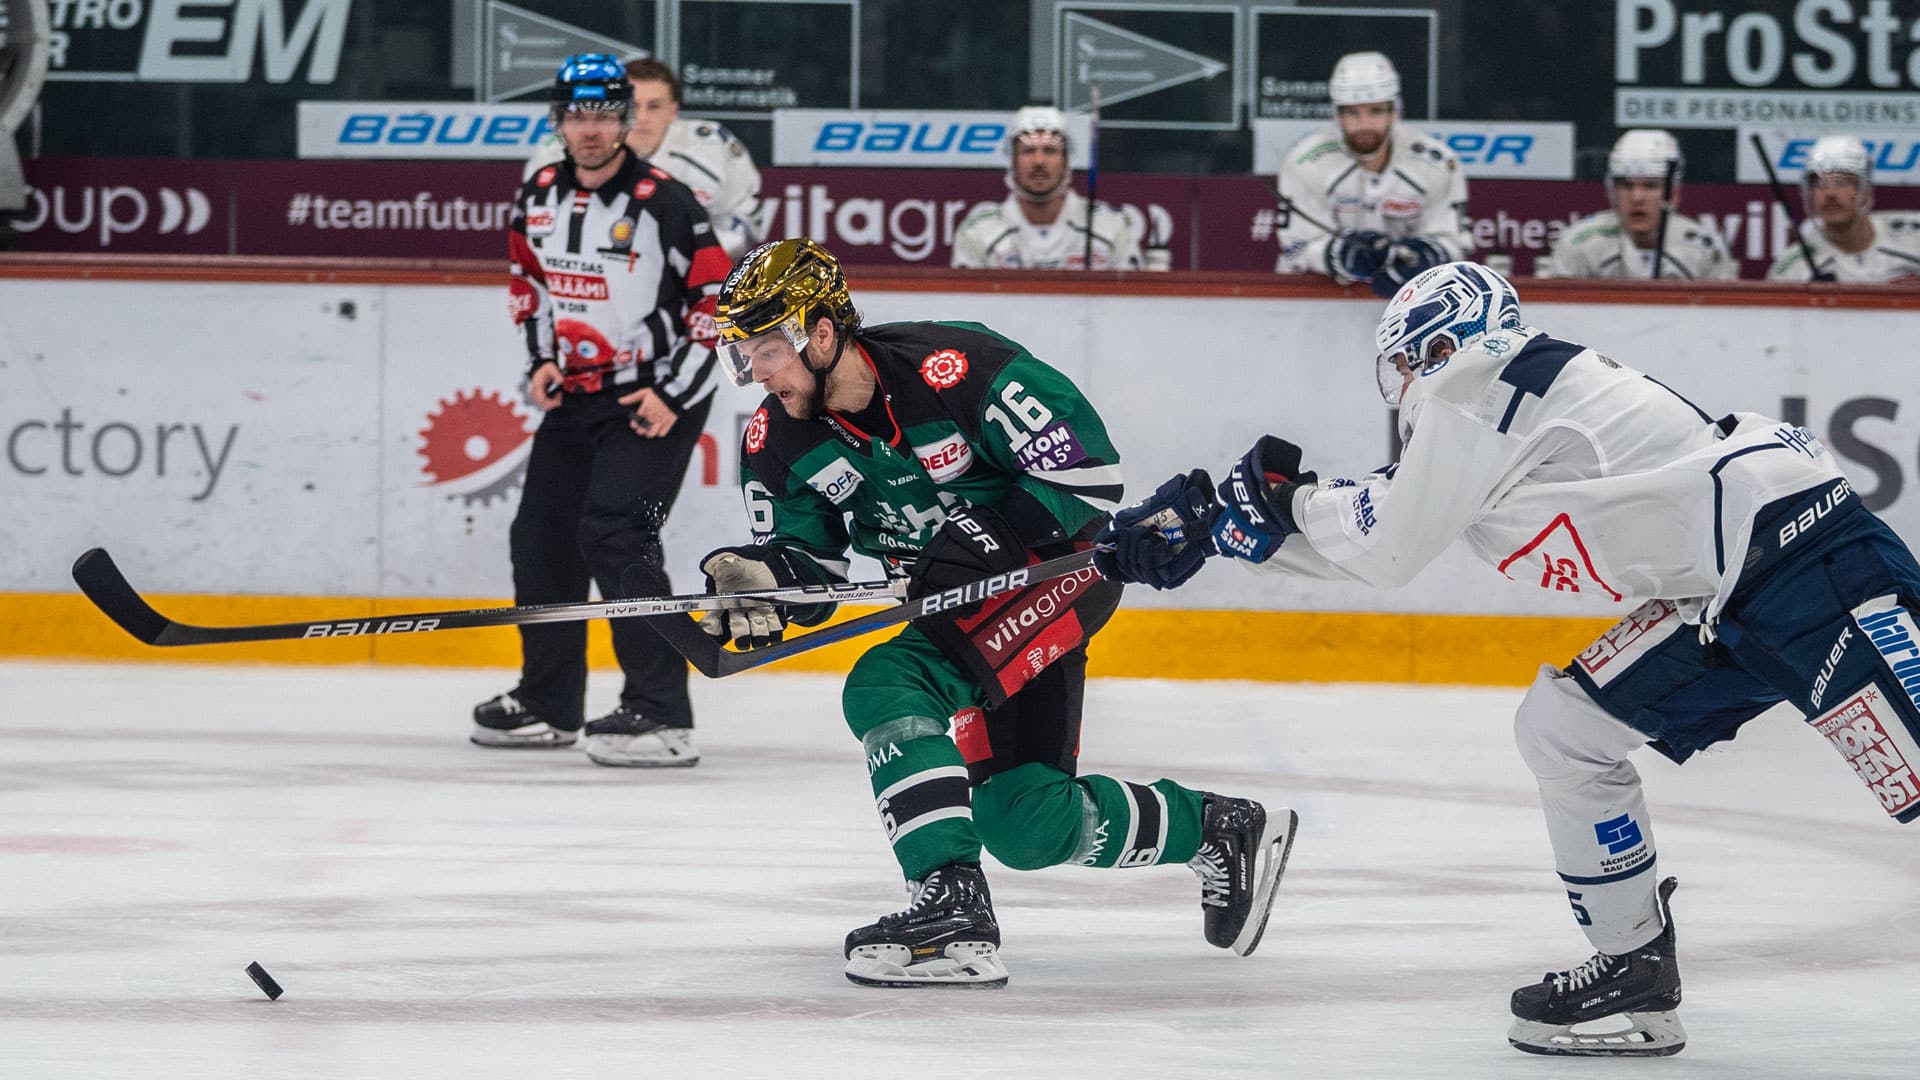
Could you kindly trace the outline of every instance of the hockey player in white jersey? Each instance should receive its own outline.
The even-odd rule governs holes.
[[[1717,234],[1703,227],[1699,221],[1675,212],[1680,202],[1683,160],[1677,141],[1667,131],[1640,129],[1626,131],[1615,143],[1608,156],[1607,188],[1611,209],[1576,221],[1561,233],[1539,273],[1540,277],[1652,279],[1657,256],[1662,280],[1731,280],[1738,277],[1738,264]],[[1673,171],[1673,188],[1663,239],[1661,232],[1661,207],[1669,168]]]
[[[950,266],[963,269],[1142,269],[1142,249],[1126,215],[1103,202],[1094,206],[1090,222],[1088,200],[1073,190],[1066,117],[1058,108],[1031,105],[1016,112],[1008,138],[1008,195],[1002,202],[976,205],[954,235]]]
[[[724,126],[714,121],[680,117],[681,84],[671,68],[657,60],[649,58],[627,61],[625,67],[634,92],[632,125],[625,139],[630,150],[691,188],[712,224],[714,236],[733,261],[759,242],[760,174],[745,146]],[[555,135],[541,141],[523,171],[523,180],[565,157],[565,147]]]
[[[1201,470],[1173,478],[1101,534],[1100,570],[1111,578],[1169,589],[1187,581],[1214,554],[1282,573],[1391,586],[1406,582],[1457,538],[1504,577],[1591,599],[1626,616],[1564,668],[1543,666],[1514,717],[1519,751],[1536,778],[1559,877],[1595,956],[1513,992],[1510,1042],[1532,1053],[1597,1055],[1671,1055],[1684,1045],[1669,879],[1656,885],[1654,833],[1630,753],[1646,745],[1680,763],[1786,700],[1850,763],[1885,812],[1901,823],[1919,818],[1920,571],[1911,552],[1853,491],[1826,447],[1803,427],[1747,413],[1714,418],[1647,374],[1521,323],[1518,295],[1504,278],[1478,264],[1453,263],[1424,272],[1396,294],[1376,328],[1380,391],[1398,406],[1405,451],[1399,464],[1354,481],[1303,472],[1299,446],[1264,435],[1216,488]]]
[[[1368,282],[1378,296],[1389,296],[1413,275],[1440,263],[1469,257],[1474,247],[1467,210],[1467,183],[1454,155],[1442,142],[1399,123],[1400,79],[1390,60],[1379,52],[1361,52],[1340,57],[1327,84],[1336,112],[1336,124],[1307,136],[1290,148],[1278,176],[1279,214],[1277,273],[1325,273],[1343,284]]]
[[[1799,227],[1807,246],[1794,243],[1774,262],[1767,275],[1770,280],[1808,281],[1814,277],[1809,270],[1808,251],[1822,279],[1844,282],[1920,284],[1920,212],[1872,211],[1872,156],[1862,141],[1852,136],[1834,135],[1818,139],[1809,152],[1802,182],[1808,217]]]

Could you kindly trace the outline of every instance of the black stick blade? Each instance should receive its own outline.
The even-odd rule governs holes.
[[[701,630],[697,621],[684,615],[665,615],[652,617],[644,617],[640,620],[659,634],[702,675],[708,678],[720,678],[732,673],[725,661],[732,655],[726,652],[719,641]]]
[[[144,601],[127,580],[104,549],[96,548],[83,553],[74,564],[72,574],[81,591],[108,617],[135,638],[148,645],[155,645],[171,622]]]

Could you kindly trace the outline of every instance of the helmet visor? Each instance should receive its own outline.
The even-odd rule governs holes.
[[[1444,347],[1449,357],[1454,349],[1454,341],[1448,334],[1435,334],[1428,341],[1429,360],[1422,362],[1413,360],[1408,350],[1401,348],[1376,354],[1376,379],[1383,399],[1390,407],[1398,407],[1414,378],[1437,370],[1444,365],[1444,358],[1430,358]]]
[[[730,378],[736,386],[745,387],[769,378],[787,366],[799,360],[807,339],[802,315],[796,312],[770,329],[738,341],[723,342],[719,350],[720,357]]]

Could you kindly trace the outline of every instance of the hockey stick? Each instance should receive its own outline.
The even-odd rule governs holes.
[[[1778,178],[1759,132],[1752,132],[1751,142],[1760,159],[1768,178],[1773,198],[1788,213],[1792,234],[1796,238],[1809,267],[1810,281],[1834,281],[1833,275],[1823,273],[1816,265],[1811,247],[1802,231],[1803,217],[1795,215],[1792,206],[1787,202],[1784,188]]]
[[[643,619],[706,678],[722,678],[894,625],[995,597],[1040,582],[1089,570],[1096,549],[1085,550],[973,582],[758,649],[740,653],[726,649],[720,640],[703,632],[695,621],[678,615]]]
[[[133,588],[105,550],[96,548],[82,554],[73,566],[73,576],[81,591],[107,616],[136,639],[155,647],[429,632],[445,630],[576,621],[734,609],[762,603],[792,604],[899,599],[890,582],[800,586],[769,590],[481,609],[403,614],[375,617],[221,627],[208,627],[176,622],[159,613]]]
[[[1661,270],[1665,255],[1665,243],[1672,206],[1674,187],[1679,164],[1677,160],[1669,160],[1666,165],[1663,183],[1661,202],[1651,279],[1656,280],[1661,279]]]
[[[1087,213],[1083,260],[1083,270],[1092,270],[1094,240],[1093,227],[1097,198],[1099,109],[1100,105],[1100,86],[1094,82],[1090,87],[1089,159],[1087,173]]]

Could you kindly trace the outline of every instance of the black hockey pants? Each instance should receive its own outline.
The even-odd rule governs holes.
[[[509,535],[516,605],[583,602],[595,583],[604,599],[672,593],[659,534],[684,478],[710,409],[711,397],[683,414],[666,437],[642,438],[627,426],[631,410],[616,401],[632,387],[610,387],[591,394],[571,394],[544,418],[533,439],[523,495]],[[585,622],[522,625],[523,668],[515,696],[533,713],[559,729],[583,725],[586,675],[586,626]],[[621,703],[672,727],[692,727],[685,662],[660,637],[635,619],[609,619],[614,650],[626,677]]]

